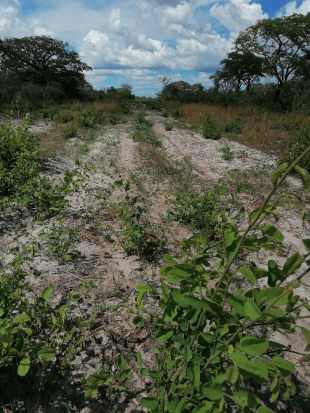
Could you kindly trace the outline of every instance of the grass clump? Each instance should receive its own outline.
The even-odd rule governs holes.
[[[242,122],[235,120],[236,121],[231,121],[224,124],[223,129],[224,132],[229,133],[239,133],[242,131],[243,127]]]
[[[208,190],[207,188],[202,187],[199,192],[196,192],[187,185],[174,194],[174,199],[170,201],[171,209],[169,209],[167,213],[170,220],[177,221],[182,224],[191,227],[193,230],[198,231],[212,230],[217,226],[221,208],[221,195],[226,194],[226,187],[222,184],[217,188]]]
[[[136,117],[135,122],[135,129],[132,135],[132,139],[137,142],[146,143],[151,145],[155,147],[162,147],[162,142],[161,140],[157,138],[155,133],[152,129],[153,122],[149,120],[146,119],[145,116],[144,112],[139,112]]]
[[[207,139],[217,140],[221,138],[221,129],[219,124],[216,118],[208,111],[206,111],[202,122],[202,135]]]
[[[219,151],[223,153],[222,158],[227,161],[231,161],[234,157],[234,152],[230,150],[230,149],[227,144],[226,146],[220,149]]]
[[[167,123],[169,122],[165,123],[165,130],[167,131],[171,131],[173,128],[173,124],[171,123]]]

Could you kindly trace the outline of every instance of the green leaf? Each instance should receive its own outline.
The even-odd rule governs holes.
[[[176,317],[177,313],[177,307],[174,305],[170,305],[168,306],[167,306],[163,314],[163,319],[165,323],[166,323],[172,320]]]
[[[149,285],[139,283],[136,287],[136,291],[139,292],[146,292],[151,290],[150,286],[147,286]]]
[[[18,375],[24,377],[26,375],[30,368],[30,359],[31,358],[27,357],[21,360],[18,367]]]
[[[224,231],[224,242],[226,247],[227,247],[231,246],[235,238],[235,233],[232,228],[226,228]]]
[[[121,355],[119,355],[117,360],[118,366],[119,366],[121,370],[125,370],[127,369],[127,365],[123,359]]]
[[[261,247],[263,245],[267,243],[268,242],[268,238],[267,237],[259,238],[258,239],[256,235],[252,235],[250,236],[245,238],[243,245],[245,247],[250,251],[258,251]]]
[[[99,385],[106,382],[110,381],[112,376],[110,375],[103,375],[93,374],[95,375],[91,375],[88,377],[88,381],[92,384]]]
[[[174,332],[175,331],[171,328],[160,328],[158,332],[155,337],[157,341],[162,342],[166,342],[173,336]]]
[[[258,365],[251,363],[246,356],[241,353],[237,352],[231,355],[230,358],[235,361],[237,366],[241,369],[246,371],[252,374],[256,375],[260,377],[262,376],[262,374],[261,370]]]
[[[20,353],[22,352],[24,344],[24,337],[21,335],[18,339],[15,345],[15,349]]]
[[[178,264],[180,265],[175,265],[172,270],[171,270],[165,275],[168,282],[173,283],[177,283],[181,281],[187,280],[194,272],[195,267],[194,265],[184,264]]]
[[[241,267],[239,270],[241,274],[245,277],[254,285],[256,282],[256,278],[252,272],[252,271],[245,267]]]
[[[158,404],[158,400],[156,398],[152,397],[144,397],[146,398],[141,398],[141,400],[140,402],[142,406],[150,410],[155,410],[157,408]]]
[[[44,225],[44,222],[42,221],[36,221],[32,224],[37,225]]]
[[[138,352],[137,357],[137,364],[140,366],[138,367],[142,367],[142,361],[141,352]]]
[[[271,302],[273,302],[285,292],[285,288],[283,287],[274,287],[272,288],[266,288],[259,291],[259,296],[262,300],[265,296]],[[275,306],[280,306],[288,303],[289,299],[289,293],[284,295],[276,301]]]
[[[258,412],[261,413],[274,413],[274,411],[265,406],[261,406],[258,408]]]
[[[261,316],[261,312],[260,310],[253,299],[249,300],[251,301],[246,302],[245,307],[246,316],[248,316],[252,321],[256,319]]]
[[[299,175],[301,179],[303,186],[304,191],[306,192],[310,191],[310,176],[307,170],[299,167],[300,166],[296,166],[295,169]]]
[[[258,338],[254,336],[246,336],[241,339],[240,343],[240,347],[241,347],[243,351],[252,356],[256,356],[264,354],[267,350],[269,346],[269,345],[268,341],[262,338]]]
[[[286,377],[295,371],[295,367],[293,363],[282,358],[283,357],[278,356],[274,356],[272,359],[272,363],[276,366],[281,373],[283,377]]]
[[[297,252],[294,254],[289,258],[287,260],[284,265],[283,270],[284,274],[287,276],[291,275],[292,274],[300,267],[303,262],[303,258],[301,256],[299,252]]]
[[[272,260],[269,260],[268,263],[268,285],[271,287],[275,287],[277,282],[277,281],[281,280],[283,276],[283,272],[278,266],[276,262]]]
[[[85,392],[84,399],[87,400],[91,397],[93,397],[97,394],[98,388],[98,386],[94,384],[88,386]]]
[[[224,390],[224,389],[221,384],[213,382],[208,382],[210,383],[207,383],[202,386],[202,390],[206,397],[210,400],[219,400],[222,398],[222,394]]]
[[[42,297],[44,301],[47,301],[50,297],[53,291],[53,287],[52,286],[48,286],[50,287],[45,288],[43,292],[42,293]]]
[[[250,218],[250,222],[254,221],[258,215],[259,211],[260,211],[261,207],[257,207],[256,209],[251,212],[249,216]]]
[[[304,327],[300,327],[301,329],[302,334],[304,335],[307,341],[308,345],[306,347],[305,351],[309,351],[310,345],[310,330],[308,330],[308,329]]]
[[[189,370],[189,378],[192,383],[194,386],[195,387],[199,387],[200,383],[200,363],[197,361],[192,361],[194,362],[190,363]]]
[[[256,396],[253,394],[246,391],[241,391],[237,392],[234,392],[233,394],[233,398],[237,404],[242,406],[243,407],[253,408],[259,404],[260,403],[260,399]]]
[[[237,239],[235,239],[230,246],[226,247],[227,258],[229,261],[232,260],[235,254],[238,250],[239,242],[239,238]]]
[[[275,182],[286,170],[288,166],[288,163],[286,162],[284,163],[283,163],[277,167],[270,179],[272,181],[270,182]]]
[[[39,351],[38,350],[38,355],[48,361],[56,356],[56,353],[54,349],[52,348],[44,348]]]
[[[198,310],[201,310],[203,308],[203,304],[202,301],[194,297],[186,295],[183,296],[185,302],[189,305]]]
[[[283,242],[284,237],[282,233],[275,227],[270,225],[262,225],[264,226],[260,226],[259,228],[263,233],[276,240],[276,241]]]
[[[308,250],[309,252],[310,250],[310,239],[303,239],[303,242],[306,247]]]
[[[144,318],[140,316],[135,316],[137,317],[134,317],[133,321],[132,321],[135,326],[139,328],[142,328],[140,327],[144,326],[144,322],[145,322]]]
[[[120,381],[123,381],[128,378],[129,379],[131,375],[131,370],[129,369],[125,369],[127,370],[122,370],[119,377]]]
[[[188,304],[187,303],[184,298],[185,296],[182,294],[181,294],[179,290],[172,288],[171,290],[171,294],[174,301],[181,307],[187,307]]]
[[[246,300],[243,298],[231,295],[227,300],[230,305],[234,308],[234,311],[244,317],[248,317],[246,316],[248,315],[245,308]]]

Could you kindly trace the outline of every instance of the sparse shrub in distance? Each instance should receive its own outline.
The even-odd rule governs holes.
[[[55,122],[57,122],[58,118],[59,111],[58,107],[54,106],[50,107],[48,107],[43,109],[42,113],[42,117],[45,118],[47,118]]]
[[[83,111],[80,116],[80,122],[81,126],[88,128],[93,128],[98,116],[96,110],[94,109],[87,109]]]
[[[165,123],[165,130],[167,131],[171,131],[173,128],[173,124],[171,123],[167,123],[169,122]]]
[[[137,115],[135,119],[136,124],[140,125],[145,125],[149,127],[153,126],[153,122],[151,120],[147,120],[145,117],[145,113],[142,111],[140,111]]]
[[[61,133],[62,138],[66,140],[75,137],[77,134],[77,127],[75,125],[71,125],[66,128],[63,129]]]
[[[157,138],[155,132],[148,128],[138,128],[133,132],[132,137],[132,139],[137,142],[140,142],[149,144],[156,147],[162,147],[162,141],[158,139]]]
[[[221,129],[219,124],[217,120],[210,112],[206,111],[202,122],[202,135],[207,139],[209,139],[216,140],[221,138]]]
[[[308,147],[310,143],[310,130],[307,128],[303,128],[297,131],[296,131],[290,141],[290,150],[279,159],[279,164],[285,163],[292,164],[296,158],[302,154]],[[299,164],[300,167],[305,169],[310,172],[310,154],[307,154],[302,160]]]
[[[164,110],[164,112],[162,114],[163,117],[166,118],[170,115],[168,114],[167,110]]]
[[[179,108],[179,107],[175,109],[171,112],[171,115],[174,119],[181,118],[179,117],[183,116],[184,112],[183,112],[182,108]]]
[[[118,114],[114,113],[112,113],[110,114],[108,119],[110,124],[115,125],[121,123],[126,123],[126,122],[123,117]]]
[[[231,121],[225,124],[224,123],[223,130],[224,132],[231,133],[239,133],[242,131],[243,127],[242,122],[235,120],[236,121]]]

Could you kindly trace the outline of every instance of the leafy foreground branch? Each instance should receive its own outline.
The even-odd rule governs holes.
[[[273,187],[261,206],[250,212],[244,206],[236,216],[230,209],[214,229],[181,241],[181,252],[185,262],[179,264],[168,254],[163,257],[167,263],[160,270],[161,292],[139,283],[133,322],[138,329],[150,325],[159,344],[155,352],[158,356],[158,366],[149,371],[138,352],[136,368],[127,365],[122,356],[118,357],[118,373],[102,365],[99,371],[103,374],[92,374],[80,382],[85,389],[85,399],[95,396],[100,386],[109,386],[109,394],[118,391],[120,383],[125,383],[131,377],[133,368],[143,377],[150,375],[152,382],[148,397],[141,398],[141,404],[153,412],[172,412],[213,413],[237,410],[244,412],[272,413],[272,405],[280,396],[284,401],[295,395],[296,389],[289,376],[296,370],[294,364],[282,357],[290,348],[270,340],[270,336],[278,330],[293,335],[298,327],[308,342],[305,352],[310,349],[310,330],[299,325],[299,320],[309,317],[310,306],[306,300],[294,293],[310,270],[310,260],[297,252],[287,259],[283,267],[270,259],[267,270],[258,267],[251,259],[245,260],[241,252],[245,247],[250,253],[262,249],[273,250],[273,243],[283,241],[283,235],[275,226],[263,222],[266,218],[278,221],[280,205],[295,196],[302,204],[302,215],[305,220],[305,207],[301,196],[285,193],[277,195],[277,191],[294,167],[299,174],[305,191],[310,191],[310,174],[297,165],[310,151],[310,147],[291,165],[281,164],[271,178]],[[106,328],[96,322],[96,307],[91,316],[77,316],[71,303],[78,302],[82,293],[93,288],[92,283],[82,283],[78,289],[69,293],[67,300],[58,307],[53,306],[53,287],[48,287],[40,294],[31,288],[27,277],[36,271],[31,265],[34,256],[42,246],[35,242],[15,251],[16,258],[2,268],[0,278],[0,394],[4,394],[16,377],[29,375],[38,382],[48,382],[69,367],[77,354],[87,349],[89,337]],[[148,317],[143,305],[146,295],[160,296],[159,308]],[[121,179],[114,186],[125,190],[128,204],[136,212],[136,201],[128,193],[130,186]],[[257,395],[267,384],[270,388],[270,400],[264,404]],[[241,279],[253,285],[246,292],[234,289],[235,282]],[[310,252],[310,239],[304,239],[305,246]],[[246,228],[239,228],[246,217],[248,222]],[[263,325],[268,332],[268,340],[261,330]],[[115,306],[114,311],[124,307],[123,303]],[[137,208],[139,215],[145,212]],[[216,269],[211,263],[217,262]]]
[[[163,312],[151,316],[150,321],[157,341],[164,344],[164,348],[157,351],[159,357],[157,369],[147,372],[154,380],[153,395],[142,399],[140,404],[154,412],[186,412],[199,413],[232,411],[234,405],[243,412],[273,413],[271,409],[261,402],[258,396],[249,391],[250,383],[248,379],[253,378],[257,390],[268,383],[270,390],[270,406],[281,396],[284,401],[295,395],[296,387],[289,377],[295,370],[294,364],[282,357],[290,348],[269,340],[262,334],[255,333],[260,326],[267,326],[270,334],[280,330],[293,335],[298,327],[308,342],[307,352],[310,348],[310,331],[298,325],[299,320],[310,316],[304,314],[310,311],[307,301],[294,293],[301,284],[303,278],[310,270],[310,261],[298,252],[288,258],[282,269],[273,259],[268,262],[268,270],[260,268],[252,261],[241,260],[240,253],[244,247],[250,252],[271,248],[274,241],[282,242],[284,237],[277,228],[269,224],[263,224],[264,219],[273,217],[278,221],[278,209],[284,199],[290,198],[291,194],[282,194],[274,200],[276,192],[294,167],[299,174],[305,190],[310,191],[310,175],[296,165],[310,152],[309,147],[289,168],[287,163],[279,166],[271,178],[274,186],[260,207],[250,212],[244,206],[236,217],[229,216],[218,228],[182,241],[182,249],[185,259],[184,264],[179,264],[169,255],[164,256],[167,264],[161,268],[161,293],[152,290],[147,286],[138,285],[139,294],[135,305],[140,315],[136,317],[137,323],[144,324],[142,299],[145,293],[160,294],[159,306]],[[240,290],[233,291],[232,285],[241,276],[252,284],[252,288],[245,292]],[[247,229],[239,230],[237,219],[246,216],[248,221]],[[217,269],[211,268],[210,259],[217,259]],[[214,288],[208,288],[210,279],[216,281]],[[310,240],[306,239],[304,245],[310,250]],[[264,279],[258,288],[256,282],[260,279]],[[303,204],[303,218],[306,209]]]

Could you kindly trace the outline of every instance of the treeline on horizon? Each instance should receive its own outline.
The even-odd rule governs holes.
[[[173,82],[169,76],[162,76],[163,90],[157,94],[157,99],[165,101],[177,101],[183,103],[199,103],[217,105],[223,107],[253,105],[276,111],[306,110],[310,108],[310,12],[306,15],[297,14],[271,19],[264,19],[240,33],[233,43],[232,51],[221,61],[222,69],[210,76],[214,86],[206,89],[200,83],[192,85],[183,81]],[[125,84],[120,88],[110,88],[95,90],[85,77],[85,72],[93,69],[83,62],[75,51],[67,50],[69,44],[46,36],[23,37],[0,40],[0,103],[2,110],[19,102],[28,110],[36,110],[47,104],[61,103],[66,100],[75,99],[86,101],[134,99],[131,86]]]

